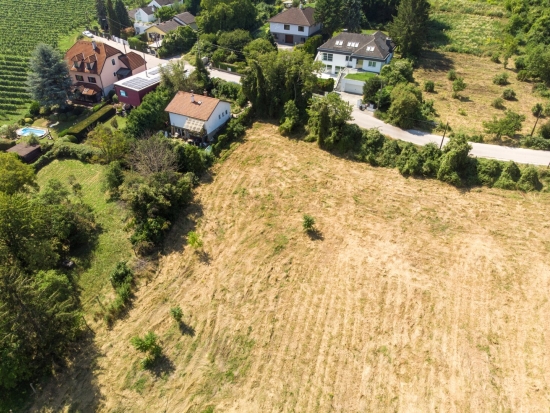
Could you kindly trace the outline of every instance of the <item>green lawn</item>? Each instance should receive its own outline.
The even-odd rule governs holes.
[[[82,201],[93,208],[100,231],[96,248],[91,252],[85,249],[77,252],[75,259],[80,272],[79,277],[79,284],[82,289],[82,301],[85,312],[89,313],[98,306],[96,295],[104,302],[103,296],[112,291],[108,278],[110,272],[119,260],[128,260],[133,254],[129,240],[129,233],[124,230],[124,219],[126,212],[123,207],[115,202],[108,202],[101,188],[102,176],[105,166],[97,164],[86,164],[76,160],[55,160],[38,172],[38,183],[42,186],[50,179],[57,179],[66,184],[68,176],[74,175],[78,183],[82,184]]]
[[[362,72],[358,73],[351,73],[345,76],[345,78],[353,80],[364,81],[365,81],[370,78],[376,76],[376,74],[375,73],[365,72]]]

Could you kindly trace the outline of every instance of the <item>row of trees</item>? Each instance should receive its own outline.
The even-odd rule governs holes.
[[[96,14],[98,21],[103,30],[109,29],[109,34],[120,38],[122,28],[123,29],[129,27],[132,25],[128,12],[122,0],[111,0],[95,0]]]

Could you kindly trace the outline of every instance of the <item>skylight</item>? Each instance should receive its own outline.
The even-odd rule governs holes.
[[[335,45],[337,46],[341,46],[343,45],[343,41],[341,40],[337,40],[339,41],[336,41]]]

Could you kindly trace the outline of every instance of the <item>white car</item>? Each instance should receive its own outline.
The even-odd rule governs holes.
[[[87,37],[92,38],[93,38],[93,34],[89,31],[83,31],[82,34]]]

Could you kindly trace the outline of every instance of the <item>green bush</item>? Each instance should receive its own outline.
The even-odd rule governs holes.
[[[126,261],[121,261],[116,264],[116,266],[111,273],[109,278],[111,283],[114,288],[118,288],[125,283],[131,283],[133,279],[133,272],[127,265]]]
[[[493,83],[497,85],[506,85],[509,83],[508,80],[508,74],[506,73],[500,73],[502,74],[498,74],[493,77]]]
[[[540,126],[539,128],[539,132],[542,138],[550,140],[550,121],[548,121]]]
[[[422,175],[423,171],[422,167],[424,163],[420,152],[416,146],[410,143],[403,143],[402,146],[402,150],[397,160],[396,165],[400,173],[404,176],[418,176]]]
[[[447,74],[447,79],[451,81],[452,81],[456,80],[457,76],[457,72],[453,69],[451,69]]]
[[[537,169],[533,167],[527,167],[522,170],[521,176],[517,183],[518,189],[527,192],[540,190],[542,187],[539,177]]]
[[[40,104],[36,101],[32,101],[29,108],[29,112],[35,117],[40,115]]]
[[[5,151],[15,145],[15,141],[8,139],[6,139],[0,138],[0,151]]]
[[[509,162],[504,165],[500,176],[493,186],[497,188],[511,190],[516,189],[517,185],[517,182],[521,176],[521,172],[518,166],[513,162]]]
[[[529,80],[530,79],[530,75],[528,71],[526,70],[520,70],[517,74],[517,80],[520,81],[524,82]]]
[[[495,52],[491,55],[490,60],[494,63],[501,63],[500,58],[500,56],[498,52]]]
[[[500,97],[495,99],[491,102],[491,106],[497,109],[503,109],[505,108],[504,104],[504,100]]]
[[[303,216],[302,227],[304,231],[309,232],[313,230],[315,225],[315,220],[311,215],[305,214]]]
[[[151,367],[156,360],[161,356],[162,350],[158,342],[158,338],[153,332],[149,332],[142,338],[138,336],[133,337],[130,341],[134,348],[142,353],[146,353],[146,357],[142,360],[141,364],[144,369]]]
[[[550,150],[550,140],[544,138],[540,136],[527,136],[520,140],[520,142],[523,147],[541,150]]]
[[[481,158],[477,160],[477,175],[480,183],[485,186],[492,187],[499,178],[501,174],[502,168],[501,163],[495,160],[489,160]]]
[[[522,56],[515,58],[515,66],[516,70],[520,71],[526,69],[527,67],[527,65],[524,57]]]
[[[542,115],[544,109],[542,104],[540,103],[536,103],[531,109],[533,116],[538,117]]]
[[[429,80],[424,82],[424,91],[426,92],[433,93],[435,90],[435,84],[433,81]]]
[[[183,312],[180,306],[178,305],[179,306],[173,307],[170,309],[170,313],[172,317],[176,322],[180,323],[182,319],[183,315]]]
[[[516,92],[512,89],[510,88],[508,88],[503,90],[502,97],[507,100],[514,100],[516,97]]]
[[[73,126],[66,130],[66,133],[76,136],[80,140],[84,139],[90,129],[91,130],[98,123],[107,120],[115,114],[115,109],[109,105],[101,108],[90,116]]]
[[[200,236],[197,232],[193,231],[190,231],[187,235],[187,244],[190,246],[195,249],[199,249],[203,246],[203,242]]]

